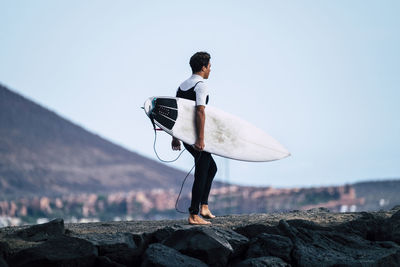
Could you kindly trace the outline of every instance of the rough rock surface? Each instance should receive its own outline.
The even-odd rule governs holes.
[[[304,212],[298,211],[283,213],[223,216],[212,220],[212,226],[190,226],[183,220],[107,222],[82,224],[65,224],[61,218],[42,225],[0,228],[0,266],[177,266],[355,266],[400,266],[400,211],[398,207],[389,211],[350,213],[331,213],[325,209],[315,209]]]
[[[141,267],[154,266],[169,266],[174,267],[172,266],[198,267],[202,266],[206,267],[207,265],[199,260],[185,255],[169,247],[163,245],[159,243],[154,243],[156,244],[151,244],[144,254],[144,258]]]
[[[265,266],[272,267],[286,267],[291,266],[285,262],[281,259],[277,257],[268,256],[268,257],[249,258],[235,265],[235,267],[261,267]]]

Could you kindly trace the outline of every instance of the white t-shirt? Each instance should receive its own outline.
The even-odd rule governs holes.
[[[204,105],[204,107],[207,103],[208,90],[203,78],[200,75],[194,74],[193,75],[182,83],[179,87],[182,91],[186,91],[192,88],[196,85],[196,86],[194,90],[196,94],[196,105]]]

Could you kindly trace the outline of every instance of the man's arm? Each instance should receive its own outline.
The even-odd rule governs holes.
[[[196,123],[197,137],[195,145],[194,145],[196,149],[201,151],[203,150],[205,146],[204,139],[204,135],[205,115],[205,106],[203,105],[199,105],[197,106],[196,107]]]

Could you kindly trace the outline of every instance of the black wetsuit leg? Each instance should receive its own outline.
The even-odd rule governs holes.
[[[208,205],[208,199],[211,188],[212,183],[217,171],[217,167],[215,162],[210,153],[210,161],[209,165],[207,178],[201,199],[201,204],[204,204]]]
[[[184,147],[191,153],[194,158],[196,164],[195,168],[195,172],[194,176],[195,178],[192,189],[192,196],[191,205],[189,209],[190,214],[199,214],[199,207],[200,203],[205,204],[208,202],[208,198],[211,187],[212,182],[217,170],[215,162],[212,157],[210,153],[203,151],[201,152],[195,149],[191,146],[187,144],[183,143]]]

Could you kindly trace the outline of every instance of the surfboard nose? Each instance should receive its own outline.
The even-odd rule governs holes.
[[[282,154],[281,159],[291,156],[291,154],[286,148],[281,145],[280,146],[280,151]]]
[[[154,97],[151,97],[147,99],[144,103],[144,110],[147,116],[149,116],[149,114],[153,108],[153,102],[152,104]]]

